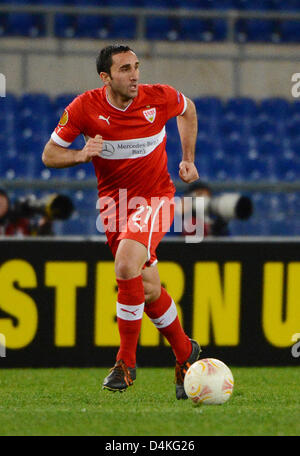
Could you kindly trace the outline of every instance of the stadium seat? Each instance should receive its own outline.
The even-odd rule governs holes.
[[[77,19],[76,15],[68,15],[59,13],[55,15],[55,25],[54,23],[55,36],[62,38],[74,38],[74,37],[76,33],[76,19]]]
[[[236,7],[235,0],[212,0],[212,7],[215,9],[219,10],[223,10],[236,9]]]
[[[137,0],[105,0],[101,6],[104,6],[114,8],[118,7],[127,8],[129,7],[134,8],[141,6],[142,6],[142,0],[141,1]],[[99,5],[99,0],[98,2],[98,7]]]
[[[145,8],[158,9],[174,8],[175,5],[179,3],[178,2],[177,0],[141,0],[139,1],[137,0],[137,4]],[[115,0],[109,0],[113,2]],[[118,0],[120,1],[122,0]]]
[[[288,11],[299,11],[300,9],[300,5],[299,0],[284,0],[286,1],[278,0],[273,0],[273,4],[275,9],[277,10]]]
[[[45,35],[45,28],[44,19],[42,15],[37,15],[26,13],[8,13],[6,17],[6,34],[10,36],[23,36],[35,38],[36,37],[40,37]]]
[[[82,7],[87,7],[85,8],[94,7],[100,6],[99,4],[99,0],[90,0],[87,2],[86,2],[83,0],[74,0],[73,2],[75,6]],[[101,6],[107,6],[107,0],[106,1],[102,0],[101,2]],[[51,1],[51,0],[43,0],[46,1]],[[63,0],[58,0],[61,1],[63,2]],[[57,0],[53,0],[52,1],[56,1]]]
[[[128,16],[114,16],[109,18],[108,22],[109,24],[109,32],[108,37],[111,38],[133,39],[136,37],[137,25],[136,18]]]
[[[288,181],[292,182],[295,181],[300,180],[300,167],[299,158],[295,159],[291,159],[283,157],[278,157],[275,164],[276,170],[276,175],[278,180]]]
[[[300,21],[298,20],[285,20],[280,23],[279,27],[279,31],[280,39],[283,43],[299,43],[300,41]]]
[[[228,99],[225,105],[224,110],[224,116],[235,116],[239,118],[245,118],[252,117],[254,118],[257,114],[257,107],[256,103],[253,99],[245,97],[240,97],[236,98],[232,98]]]
[[[238,42],[268,42],[272,41],[273,35],[276,30],[276,24],[273,20],[261,19],[241,19],[236,22],[236,31],[235,35]]]
[[[220,182],[228,180],[235,180],[239,176],[239,172],[238,167],[235,166],[235,161],[232,160],[231,157],[223,156],[225,157],[221,157],[215,158],[211,161],[211,172],[214,179],[215,180]]]
[[[74,0],[34,0],[39,4],[52,6],[50,5],[71,6],[74,4]],[[82,3],[84,3],[83,1]]]
[[[195,9],[209,9],[213,8],[213,0],[189,0],[183,1],[185,0],[180,0],[180,4],[182,8]]]
[[[270,172],[267,161],[259,158],[257,159],[245,158],[244,156],[241,164],[241,168],[242,176],[244,180],[254,181],[258,181],[267,180],[270,178]]]
[[[269,98],[262,100],[260,104],[259,109],[260,114],[263,114],[270,118],[281,119],[286,119],[289,114],[291,110],[290,103],[286,99],[273,97],[275,98]]]
[[[273,0],[236,0],[234,1],[235,5],[235,8],[241,10],[265,11],[274,9],[274,4]]]
[[[183,18],[179,19],[179,23],[180,33],[179,39],[183,40],[198,41],[205,41],[209,42],[214,40],[214,34],[213,21],[208,19],[192,18]]]
[[[253,123],[253,130],[255,135],[259,138],[266,136],[270,138],[276,138],[278,133],[278,122],[275,121],[271,119],[265,118],[257,118]]]
[[[150,40],[167,40],[171,41],[175,40],[179,38],[179,26],[177,21],[167,17],[150,17],[146,19],[146,38]]]
[[[79,38],[86,38],[103,39],[107,38],[109,33],[108,18],[106,17],[87,15],[78,16],[75,33],[75,36]]]
[[[0,0],[0,4],[2,3],[6,4],[21,5],[28,5],[28,6],[33,4],[34,5],[36,4],[37,0],[2,0],[1,2]]]
[[[223,112],[223,108],[222,101],[217,97],[204,97],[200,98],[195,98],[194,101],[197,111],[198,119],[212,117],[216,119],[220,118]]]

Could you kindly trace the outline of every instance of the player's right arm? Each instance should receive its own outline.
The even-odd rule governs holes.
[[[102,146],[103,140],[100,135],[96,135],[95,138],[90,138],[87,142],[85,146],[80,150],[70,149],[59,145],[52,139],[49,140],[44,149],[42,156],[42,160],[46,167],[60,168],[71,167],[80,164],[89,162],[95,157],[99,156],[102,150]]]

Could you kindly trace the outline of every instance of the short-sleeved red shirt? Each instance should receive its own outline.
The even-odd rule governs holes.
[[[119,189],[126,189],[128,199],[134,196],[140,196],[146,198],[174,194],[175,188],[167,169],[166,138],[165,124],[171,118],[183,114],[186,108],[186,100],[183,94],[179,92],[171,86],[158,84],[152,85],[140,84],[138,94],[125,109],[120,109],[112,105],[107,96],[106,87],[88,91],[77,97],[67,106],[56,128],[51,137],[58,144],[64,147],[68,147],[78,135],[83,134],[86,140],[99,134],[103,137],[103,149],[99,157],[92,159],[98,183],[98,190],[99,196],[108,196],[118,202]]]

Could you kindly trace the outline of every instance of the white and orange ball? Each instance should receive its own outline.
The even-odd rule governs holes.
[[[184,388],[187,395],[193,402],[195,404],[205,404],[209,405],[216,404],[224,404],[231,396],[233,391],[234,379],[231,371],[227,365],[218,359],[210,358],[205,358],[197,361],[190,366],[186,373],[184,380]]]

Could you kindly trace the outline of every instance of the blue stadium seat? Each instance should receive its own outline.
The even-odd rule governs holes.
[[[268,117],[278,119],[286,119],[289,114],[291,110],[290,102],[285,99],[278,97],[272,97],[274,98],[269,98],[262,100],[260,104],[259,109],[260,114],[264,114]]]
[[[0,37],[5,36],[6,36],[7,32],[8,25],[7,22],[7,14],[3,13],[1,13],[0,16]]]
[[[235,0],[212,0],[212,6],[214,9],[221,10],[235,9],[236,7]]]
[[[54,26],[55,32],[55,36],[62,38],[72,38],[75,36],[76,32],[76,22],[77,18],[76,15],[69,15],[58,13],[55,16],[55,22]]]
[[[280,23],[279,28],[279,32],[280,38],[283,43],[299,43],[300,41],[300,21],[298,20],[284,20]]]
[[[145,8],[158,9],[174,8],[174,6],[178,3],[177,0],[139,0],[141,1],[136,0],[140,7],[141,6]],[[109,0],[112,1],[113,3],[113,0]]]
[[[70,6],[74,4],[74,0],[34,0],[39,4],[52,6],[53,5],[67,6]]]
[[[136,17],[124,16],[115,16],[109,18],[109,32],[108,36],[111,38],[133,39],[136,37],[137,27]]]
[[[31,161],[26,154],[20,153],[14,157],[4,156],[1,159],[2,176],[7,179],[11,179],[12,180],[16,178],[30,178],[31,176],[32,165]]]
[[[287,134],[292,138],[299,137],[300,135],[300,116],[296,116],[298,117],[293,117],[289,119],[287,119],[287,125],[286,123],[287,130]]]
[[[273,4],[275,9],[285,11],[299,11],[300,9],[300,5],[299,0],[283,0],[285,1],[279,0],[273,0]]]
[[[209,117],[212,117],[217,119],[221,118],[221,116],[223,112],[223,108],[222,101],[217,97],[203,97],[201,98],[195,98],[194,101],[196,107],[198,118],[199,119],[203,118],[206,119]]]
[[[276,30],[276,24],[273,20],[261,19],[241,19],[236,22],[236,40],[239,42],[268,42],[272,40]]]
[[[222,157],[214,158],[211,162],[211,171],[212,175],[216,181],[219,181],[234,180],[238,177],[239,173],[238,174],[238,169],[235,165],[235,162],[229,157],[224,156],[222,159]],[[201,175],[201,170],[200,173]]]
[[[235,0],[235,8],[241,10],[252,10],[257,11],[255,10],[261,11],[265,11],[274,9],[274,4],[273,0]]]
[[[86,235],[90,234],[89,231],[89,225],[86,217],[81,217],[77,210],[72,214],[71,218],[61,223],[61,234],[68,235]]]
[[[75,6],[82,7],[87,7],[85,8],[94,7],[100,6],[99,4],[99,0],[88,0],[88,2],[87,2],[83,0],[74,0],[73,2]],[[107,6],[107,0],[102,0],[101,3],[101,8],[103,5],[103,7]],[[43,0],[46,1],[57,1],[55,0]],[[61,1],[63,2],[63,0],[58,0]]]
[[[180,40],[200,41],[204,41],[208,42],[214,40],[214,32],[213,21],[208,19],[192,18],[183,18],[179,20],[180,34]]]
[[[53,103],[54,107],[54,112],[57,117],[57,122],[58,122],[65,108],[73,101],[76,96],[76,94],[70,93],[67,93],[59,95],[54,99]]]
[[[108,21],[107,17],[96,16],[88,15],[80,15],[77,20],[75,36],[81,38],[93,38],[104,39],[108,37],[109,31]]]
[[[31,14],[27,13],[8,13],[6,17],[6,31],[7,35],[14,36],[40,37],[45,35],[45,26],[44,19],[42,15]]]
[[[239,97],[235,98],[229,98],[226,103],[224,109],[224,115],[230,115],[235,116],[241,118],[255,117],[257,114],[257,107],[256,103],[253,99],[246,97]]]
[[[299,158],[297,159],[291,159],[283,157],[278,157],[276,163],[276,172],[278,180],[289,181],[293,182],[294,181],[300,180],[300,167]]]
[[[274,159],[282,154],[282,148],[276,137],[270,138],[262,138],[258,141],[258,145],[257,145],[260,157],[274,157]]]
[[[134,8],[141,6],[142,6],[142,0],[141,1],[137,0],[105,0],[101,6],[105,6],[115,8],[115,7]],[[99,2],[98,0],[98,4],[99,6]]]
[[[278,126],[278,122],[275,121],[271,119],[258,117],[253,123],[253,131],[256,136],[260,138],[266,136],[270,138],[276,138],[278,134],[279,130]]]
[[[0,112],[0,116],[4,111],[7,113],[9,112],[14,113],[18,112],[19,107],[18,109],[19,102],[16,96],[13,94],[9,92],[7,92],[5,97],[1,97],[0,100],[0,108],[1,106]]]
[[[177,21],[167,17],[150,17],[146,19],[146,38],[152,40],[168,40],[172,41],[178,39],[179,35],[179,27]]]
[[[83,165],[80,165],[69,168],[69,174],[70,179],[78,180],[78,181],[87,179],[88,178],[94,178],[95,176],[94,168],[92,164],[93,163],[87,163]]]
[[[249,145],[242,137],[231,137],[229,136],[228,138],[224,138],[223,142],[222,140],[223,145],[223,149],[226,156],[234,158],[236,157],[240,157],[241,159],[248,156],[250,146]]]
[[[38,0],[2,0],[1,2],[0,0],[0,4],[3,3],[3,4],[22,5],[26,5],[30,6],[31,5],[35,5],[37,1]]]
[[[195,9],[209,9],[213,8],[213,0],[180,0],[180,5],[182,8]]]
[[[300,117],[300,100],[295,100],[295,101],[290,103],[290,116],[293,117],[297,116]]]
[[[268,163],[264,160],[260,159],[255,159],[253,160],[249,158],[244,157],[242,163],[242,176],[245,180],[254,181],[265,180],[269,179],[270,175],[270,171],[268,167]]]
[[[220,19],[213,19],[213,29],[214,41],[223,41],[226,39],[228,31],[227,27],[227,23],[226,20]]]
[[[219,129],[220,133],[223,137],[228,137],[234,134],[238,137],[240,137],[244,135],[245,129],[245,125],[241,118],[232,118],[224,117],[221,121],[219,125]]]

